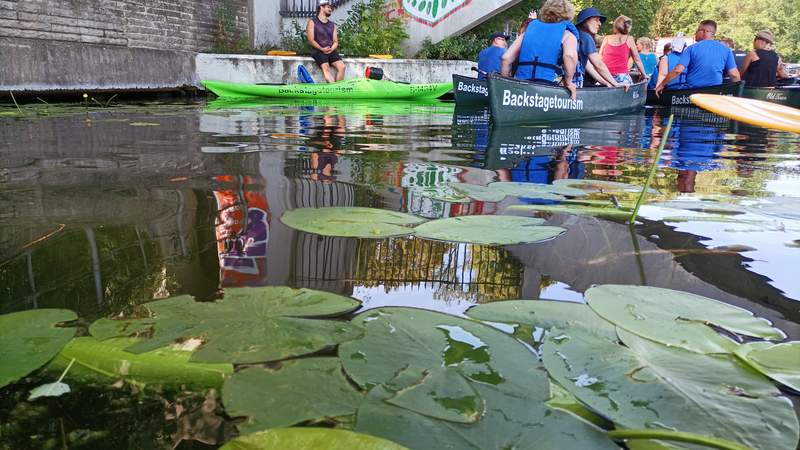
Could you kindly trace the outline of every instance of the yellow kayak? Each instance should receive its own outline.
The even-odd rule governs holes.
[[[693,94],[689,97],[693,104],[724,117],[753,125],[780,130],[800,133],[800,109],[790,107],[764,101],[745,98],[708,94]]]

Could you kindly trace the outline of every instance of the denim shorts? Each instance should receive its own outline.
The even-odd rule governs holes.
[[[621,84],[625,84],[632,85],[633,83],[632,79],[629,73],[624,73],[620,74],[616,74],[612,75],[616,82]]]

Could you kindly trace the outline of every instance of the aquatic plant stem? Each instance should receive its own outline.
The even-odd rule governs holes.
[[[682,442],[702,445],[710,448],[714,448],[722,450],[753,450],[748,447],[734,442],[714,437],[706,436],[693,433],[665,430],[643,429],[622,429],[609,431],[606,433],[610,438],[618,440],[627,439],[655,439]]]
[[[20,114],[24,114],[23,113],[14,96],[12,91],[9,91],[9,92],[14,103]]]
[[[60,383],[69,371],[76,360],[77,359],[73,358],[72,359],[57,381],[58,382]]]
[[[636,203],[633,211],[629,220],[630,225],[634,224],[638,214],[639,209],[648,191],[657,170],[658,164],[665,145],[668,140],[674,116],[671,113],[664,131],[662,134],[662,140],[658,148],[653,162],[641,193]]]

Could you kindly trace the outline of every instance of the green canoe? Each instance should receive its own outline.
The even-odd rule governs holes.
[[[221,97],[230,98],[261,97],[294,98],[339,99],[435,99],[449,92],[452,88],[452,83],[409,84],[384,80],[375,80],[363,78],[358,78],[331,83],[289,84],[257,84],[235,83],[205,80],[200,81],[206,88]]]

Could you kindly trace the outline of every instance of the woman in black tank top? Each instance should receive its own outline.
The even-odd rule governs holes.
[[[788,74],[784,70],[780,57],[774,50],[774,35],[768,30],[758,31],[753,42],[753,50],[748,53],[742,65],[742,78],[745,82],[745,85],[751,87],[768,87],[775,86],[778,77],[784,78],[788,78]]]

